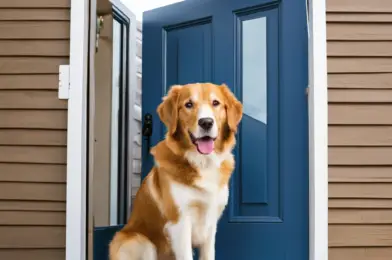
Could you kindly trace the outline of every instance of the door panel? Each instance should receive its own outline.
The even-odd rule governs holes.
[[[281,221],[280,199],[279,156],[279,119],[278,50],[277,46],[278,40],[278,10],[276,8],[269,10],[262,9],[249,13],[236,14],[236,58],[236,74],[238,87],[237,95],[242,97],[244,112],[242,123],[240,128],[237,155],[237,171],[233,181],[239,185],[234,185],[231,202],[233,210],[232,221],[277,221]]]
[[[237,145],[234,151],[237,165],[231,181],[229,205],[219,223],[216,245],[216,260],[234,259],[299,260],[308,259],[308,149],[307,108],[305,90],[307,86],[307,58],[306,1],[298,0],[267,1],[263,0],[189,0],[183,2],[145,12],[143,22],[143,113],[151,113],[153,117],[153,132],[150,142],[151,147],[164,138],[165,129],[155,111],[163,96],[172,85],[196,82],[211,81],[218,84],[226,83],[244,104],[244,116],[237,135]],[[144,177],[154,164],[148,152],[148,142],[143,142],[142,167]]]
[[[184,26],[169,28],[165,31],[167,40],[166,65],[166,69],[167,85],[170,86],[174,84],[184,84],[187,82],[210,81],[212,78],[212,72],[211,68],[212,62],[212,34],[211,22],[207,20]]]

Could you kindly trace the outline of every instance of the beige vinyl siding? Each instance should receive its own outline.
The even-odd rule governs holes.
[[[327,46],[328,50],[329,152],[329,260],[384,260],[391,259],[392,253],[392,116],[392,0],[327,0]]]
[[[65,241],[66,159],[67,102],[58,98],[58,65],[68,64],[69,48],[70,0],[1,0],[0,5],[0,235],[0,259],[22,259],[61,260],[65,259]]]

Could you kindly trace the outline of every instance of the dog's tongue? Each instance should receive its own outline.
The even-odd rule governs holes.
[[[212,152],[214,148],[214,143],[213,139],[209,139],[205,140],[206,139],[201,139],[196,142],[198,151],[203,154],[208,154],[212,153]]]

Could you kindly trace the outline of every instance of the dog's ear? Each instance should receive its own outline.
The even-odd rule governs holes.
[[[226,100],[225,104],[226,106],[227,118],[227,122],[230,129],[232,131],[235,133],[237,132],[237,127],[240,122],[242,118],[243,112],[243,107],[241,103],[235,96],[227,86],[228,85],[222,84],[220,87],[224,95]]]
[[[173,85],[170,89],[167,95],[163,98],[163,102],[158,106],[157,111],[158,114],[161,120],[166,126],[170,135],[172,135],[176,132],[178,123],[178,102],[180,94],[180,90],[182,86],[178,85]]]

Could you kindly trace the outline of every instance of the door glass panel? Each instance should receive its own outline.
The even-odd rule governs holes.
[[[94,221],[96,227],[102,227],[121,224],[125,223],[128,217],[130,199],[128,190],[130,186],[128,182],[128,151],[129,91],[129,32],[130,21],[114,12],[101,16],[103,24],[99,31],[99,38],[95,56],[95,61],[94,112],[94,152],[93,183],[94,194],[93,198],[94,210]]]
[[[256,13],[244,14],[238,17],[237,57],[239,56],[237,65],[238,89],[241,94],[244,112],[239,135],[237,157],[238,165],[234,179],[233,199],[231,203],[234,208],[231,212],[231,221],[281,222],[280,213],[280,185],[278,161],[279,137],[279,108],[278,73],[279,69],[278,62],[278,14],[276,9]]]
[[[248,159],[244,158],[244,164],[247,163],[243,167],[244,173],[253,169],[259,169],[257,174],[243,174],[243,180],[247,186],[242,191],[242,203],[263,203],[267,202],[267,196],[265,188],[260,189],[260,184],[266,184],[266,172],[267,120],[267,56],[266,39],[267,35],[266,30],[266,16],[254,19],[242,21],[242,92],[244,115],[244,119],[243,126],[247,128],[247,134],[252,134],[251,138],[243,138],[243,145],[247,147],[254,146],[258,148],[257,158]]]
[[[242,73],[243,99],[244,113],[248,116],[257,121],[264,124],[267,124],[267,72],[266,67],[267,63],[266,32],[266,17],[261,17],[256,19],[244,21],[242,25]]]

